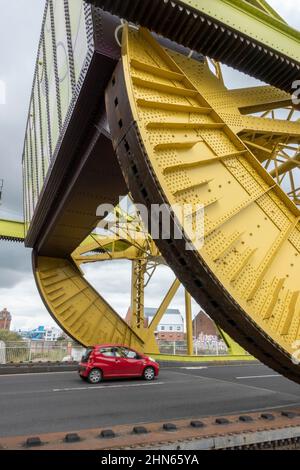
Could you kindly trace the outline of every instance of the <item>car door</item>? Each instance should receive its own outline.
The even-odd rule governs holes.
[[[115,347],[101,347],[96,351],[95,365],[102,370],[105,378],[114,377],[119,376],[120,370],[120,362],[118,357],[116,357],[115,351]]]
[[[139,355],[134,351],[128,348],[119,348],[119,352],[121,356],[122,376],[126,377],[133,376],[140,376],[142,375],[143,367],[143,359],[139,357]]]

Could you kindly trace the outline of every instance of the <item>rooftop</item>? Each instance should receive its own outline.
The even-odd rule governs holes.
[[[144,314],[146,318],[153,317],[154,317],[158,309],[159,308],[145,308],[144,310]],[[176,315],[181,316],[181,314],[180,310],[176,309],[167,309],[165,313],[165,315]]]

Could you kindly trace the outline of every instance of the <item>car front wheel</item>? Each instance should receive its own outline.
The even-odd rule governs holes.
[[[97,369],[92,369],[94,370],[91,370],[88,376],[88,379],[89,383],[93,384],[97,384],[101,382],[102,380],[102,374],[101,370]]]
[[[148,381],[153,381],[155,377],[155,373],[153,368],[152,367],[149,367],[145,368],[143,375],[144,379]]]

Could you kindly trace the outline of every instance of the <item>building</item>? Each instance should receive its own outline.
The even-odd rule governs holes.
[[[19,332],[23,338],[29,339],[33,341],[45,341],[52,342],[56,341],[63,336],[63,332],[59,328],[53,327],[48,327],[40,326],[32,330],[26,331],[19,331]]]
[[[165,313],[155,332],[156,337],[158,340],[169,341],[184,341],[185,337],[184,328],[184,319],[181,313],[178,309],[168,309]],[[146,329],[151,323],[157,311],[157,308],[144,308],[145,324]],[[126,321],[129,325],[131,322],[131,311],[129,308],[126,318]]]
[[[0,330],[10,330],[11,323],[12,319],[10,312],[8,312],[7,308],[4,308],[0,313]]]
[[[194,318],[193,323],[193,334],[196,339],[200,337],[216,337],[220,336],[220,335],[217,328],[215,324],[211,319],[204,311],[200,311],[198,315]]]
[[[28,339],[34,341],[42,341],[44,338],[44,330],[45,332],[44,326],[40,326],[36,328],[35,329],[26,331],[20,330],[17,332],[23,337],[21,338]]]
[[[181,313],[178,309],[168,309],[163,316],[161,321],[159,324],[155,333],[158,340],[169,341],[184,341],[185,337],[184,328],[184,319]],[[158,309],[152,308],[145,308],[144,313],[147,326],[151,323]]]
[[[49,327],[45,329],[45,335],[44,337],[45,341],[49,341],[51,342],[56,341],[63,336],[62,334],[62,330],[58,329],[60,328],[53,327]]]

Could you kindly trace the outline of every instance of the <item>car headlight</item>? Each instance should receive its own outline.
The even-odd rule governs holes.
[[[156,363],[156,360],[151,357],[149,357],[149,360],[155,363]]]

